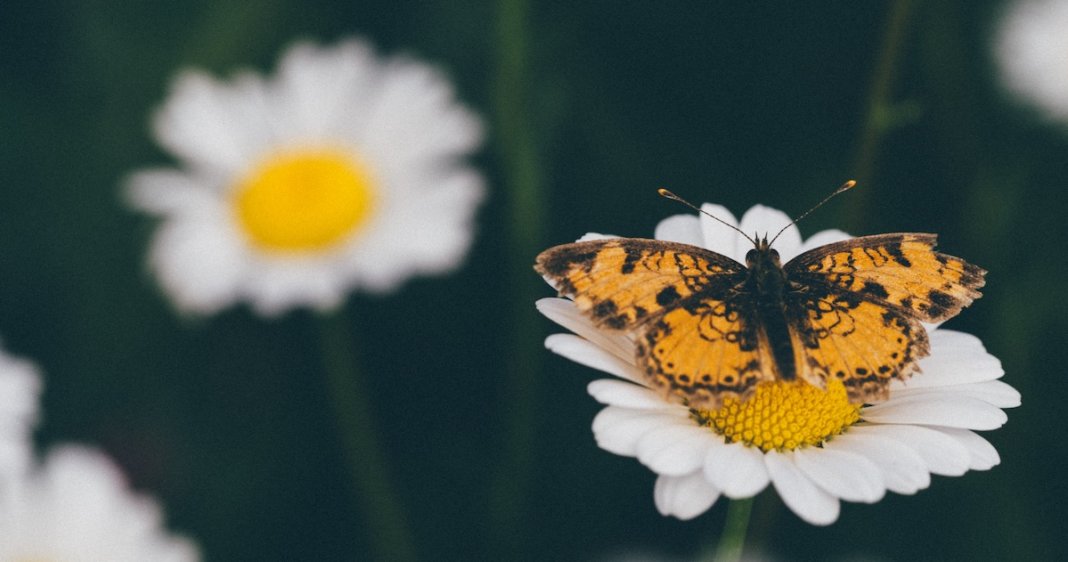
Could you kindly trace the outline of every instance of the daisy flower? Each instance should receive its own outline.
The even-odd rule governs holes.
[[[185,562],[199,560],[198,550],[189,540],[169,535],[161,526],[161,510],[152,499],[133,494],[128,490],[120,472],[110,460],[97,451],[77,446],[62,446],[52,450],[42,466],[24,475],[12,496],[0,506],[0,560],[45,560],[59,562]]]
[[[132,207],[163,219],[150,247],[149,266],[180,311],[208,314],[244,300],[262,315],[275,315],[297,306],[329,311],[339,305],[349,289],[385,293],[414,275],[443,273],[457,268],[472,241],[474,212],[484,195],[482,177],[462,161],[481,143],[482,131],[478,118],[456,102],[453,87],[436,68],[404,57],[381,58],[364,41],[348,40],[327,48],[300,42],[284,52],[275,75],[267,78],[245,70],[226,82],[192,69],[180,73],[152,124],[156,140],[177,158],[178,167],[142,170],[129,177],[126,194]]]
[[[1041,108],[1047,115],[1055,119],[1068,120],[1068,33],[1064,33],[1068,25],[1068,3],[1061,0],[1018,0],[1008,5],[1000,23],[995,40],[994,50],[1004,84],[1011,92]]]
[[[32,443],[31,434],[37,419],[39,396],[41,389],[41,378],[35,365],[26,360],[10,356],[0,350],[0,503],[6,495],[11,479],[24,470],[32,455]]]
[[[922,372],[907,383],[893,382],[889,400],[873,405],[856,406],[848,401],[844,387],[832,379],[825,391],[804,382],[763,384],[744,403],[727,397],[718,411],[696,411],[647,387],[643,373],[635,364],[634,340],[624,333],[598,329],[566,298],[545,298],[536,303],[542,314],[575,333],[551,335],[545,345],[559,355],[618,377],[590,382],[589,393],[606,407],[594,418],[593,429],[598,445],[609,452],[633,457],[658,474],[653,495],[659,513],[689,520],[709,509],[722,495],[736,500],[756,495],[770,484],[794,513],[811,524],[826,525],[838,519],[841,500],[874,504],[888,491],[910,495],[930,485],[930,474],[958,476],[969,470],[986,470],[999,463],[998,451],[972,430],[998,429],[1008,419],[1002,409],[1020,404],[1020,394],[1001,380],[1002,366],[973,335],[928,326],[931,355],[919,361]],[[705,216],[677,215],[659,223],[655,238],[704,247],[742,262],[752,244],[727,227]],[[702,209],[747,232],[775,232],[791,220],[783,212],[756,205],[739,222],[723,207],[706,204]],[[821,232],[803,242],[797,227],[791,225],[775,243],[783,262],[809,249],[850,237],[837,229]]]

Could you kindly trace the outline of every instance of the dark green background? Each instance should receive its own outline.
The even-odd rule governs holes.
[[[323,379],[320,318],[303,311],[265,322],[242,305],[206,319],[179,318],[144,269],[144,253],[154,222],[122,207],[118,185],[129,170],[171,162],[150,140],[146,117],[164,98],[173,72],[191,64],[226,76],[239,67],[272,70],[279,53],[297,37],[329,42],[352,33],[370,38],[387,53],[409,53],[447,68],[464,102],[485,116],[491,133],[476,162],[487,174],[490,198],[480,212],[477,241],[458,275],[412,281],[392,297],[351,296],[348,306],[388,459],[423,558],[466,559],[504,554],[514,558],[598,559],[633,550],[688,557],[715,543],[724,519],[725,501],[690,523],[659,516],[652,501],[653,474],[637,462],[597,449],[589,426],[599,407],[583,390],[598,374],[542,350],[550,324],[536,315],[531,298],[552,294],[529,269],[536,251],[592,231],[648,237],[659,220],[685,210],[654,195],[664,185],[693,200],[723,203],[738,213],[759,202],[797,214],[846,179],[862,174],[862,185],[805,220],[803,234],[837,226],[856,234],[902,231],[938,231],[943,249],[990,269],[985,296],[949,325],[980,336],[1024,398],[1003,429],[985,434],[1003,456],[1000,467],[955,478],[934,477],[931,488],[909,497],[890,494],[876,506],[846,504],[836,525],[819,529],[800,522],[768,491],[757,500],[749,543],[784,559],[1050,559],[1067,557],[1065,483],[1065,262],[1068,126],[1044,123],[1034,111],[1010,101],[997,84],[988,45],[1001,5],[987,1],[914,2],[908,13],[873,159],[858,164],[873,82],[893,2],[534,2],[522,21],[527,37],[523,68],[501,62],[510,44],[497,33],[505,6],[469,0],[438,2],[198,1],[179,2],[7,1],[0,8],[0,331],[7,351],[37,360],[47,375],[38,445],[69,441],[99,444],[122,465],[136,488],[161,498],[171,527],[198,540],[208,560],[338,560],[367,558],[371,546],[360,510],[348,502],[348,478]],[[517,470],[501,468],[514,437],[508,419],[528,406],[529,462]],[[523,500],[512,509],[516,523],[490,515],[495,493]],[[538,173],[518,182],[513,147],[527,143],[518,156]],[[515,389],[524,364],[533,378]],[[523,180],[536,188],[518,197]]]

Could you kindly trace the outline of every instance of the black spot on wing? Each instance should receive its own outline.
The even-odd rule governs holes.
[[[866,281],[862,287],[861,292],[874,297],[885,300],[889,295],[885,287],[880,283],[872,281]]]
[[[951,296],[938,290],[933,290],[928,293],[927,297],[930,302],[930,305],[926,312],[933,317],[940,317],[958,305],[957,301]]]
[[[656,302],[661,306],[668,306],[678,301],[681,297],[674,286],[667,286],[656,294]]]
[[[597,252],[586,249],[579,250],[573,247],[563,246],[545,252],[539,256],[537,265],[542,273],[555,277],[565,276],[572,270],[575,265],[581,265],[586,268],[590,267],[595,260]]]
[[[615,315],[617,308],[615,302],[608,299],[597,304],[593,309],[594,316],[599,317],[603,317],[611,315]]]
[[[634,247],[624,246],[625,254],[625,258],[620,270],[622,274],[631,274],[635,269],[636,263],[641,260],[644,254],[640,249]]]
[[[886,252],[903,267],[911,267],[911,261],[907,258],[905,256],[901,249],[901,243],[889,243],[884,246]]]

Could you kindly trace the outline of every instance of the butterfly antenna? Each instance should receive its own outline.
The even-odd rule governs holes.
[[[794,219],[780,230],[771,241],[769,245],[773,243],[786,229],[795,224],[839,194],[844,192],[856,186],[858,183],[854,180],[849,180],[813,207],[801,215]]]
[[[657,193],[661,196],[681,203],[693,209],[698,212],[707,216],[736,231],[756,246],[757,242],[737,227],[728,223],[721,219],[699,208],[670,191],[664,188],[659,188]]]

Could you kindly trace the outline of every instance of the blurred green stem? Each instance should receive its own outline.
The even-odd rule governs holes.
[[[355,349],[357,343],[350,326],[350,319],[344,308],[335,313],[321,318],[322,349],[330,399],[351,476],[350,489],[356,504],[363,509],[362,517],[375,553],[375,559],[405,561],[417,560],[414,545],[402,509],[391,484],[389,471],[381,449],[363,373],[358,367]]]
[[[541,287],[539,278],[532,271],[533,260],[543,241],[542,229],[544,210],[542,198],[542,180],[533,120],[530,114],[528,34],[529,3],[525,0],[501,0],[498,5],[495,35],[497,61],[492,93],[494,112],[494,137],[504,176],[507,224],[509,228],[508,274],[505,280],[513,304],[508,313],[511,318],[505,363],[502,370],[507,376],[498,407],[507,413],[501,463],[494,474],[490,490],[489,522],[491,546],[497,555],[514,556],[524,550],[521,542],[527,535],[524,524],[535,456],[538,389],[542,362],[541,327],[533,306]]]
[[[736,562],[741,559],[754,498],[748,498],[739,500],[731,500],[728,505],[726,521],[718,544],[710,560],[716,562]]]
[[[912,7],[912,0],[895,0],[891,5],[876,64],[869,86],[869,92],[865,109],[865,120],[860,136],[853,168],[854,178],[862,188],[872,180],[880,142],[889,125],[886,118],[889,110],[891,91]],[[863,216],[867,190],[862,189],[846,199],[852,204],[852,217]]]

